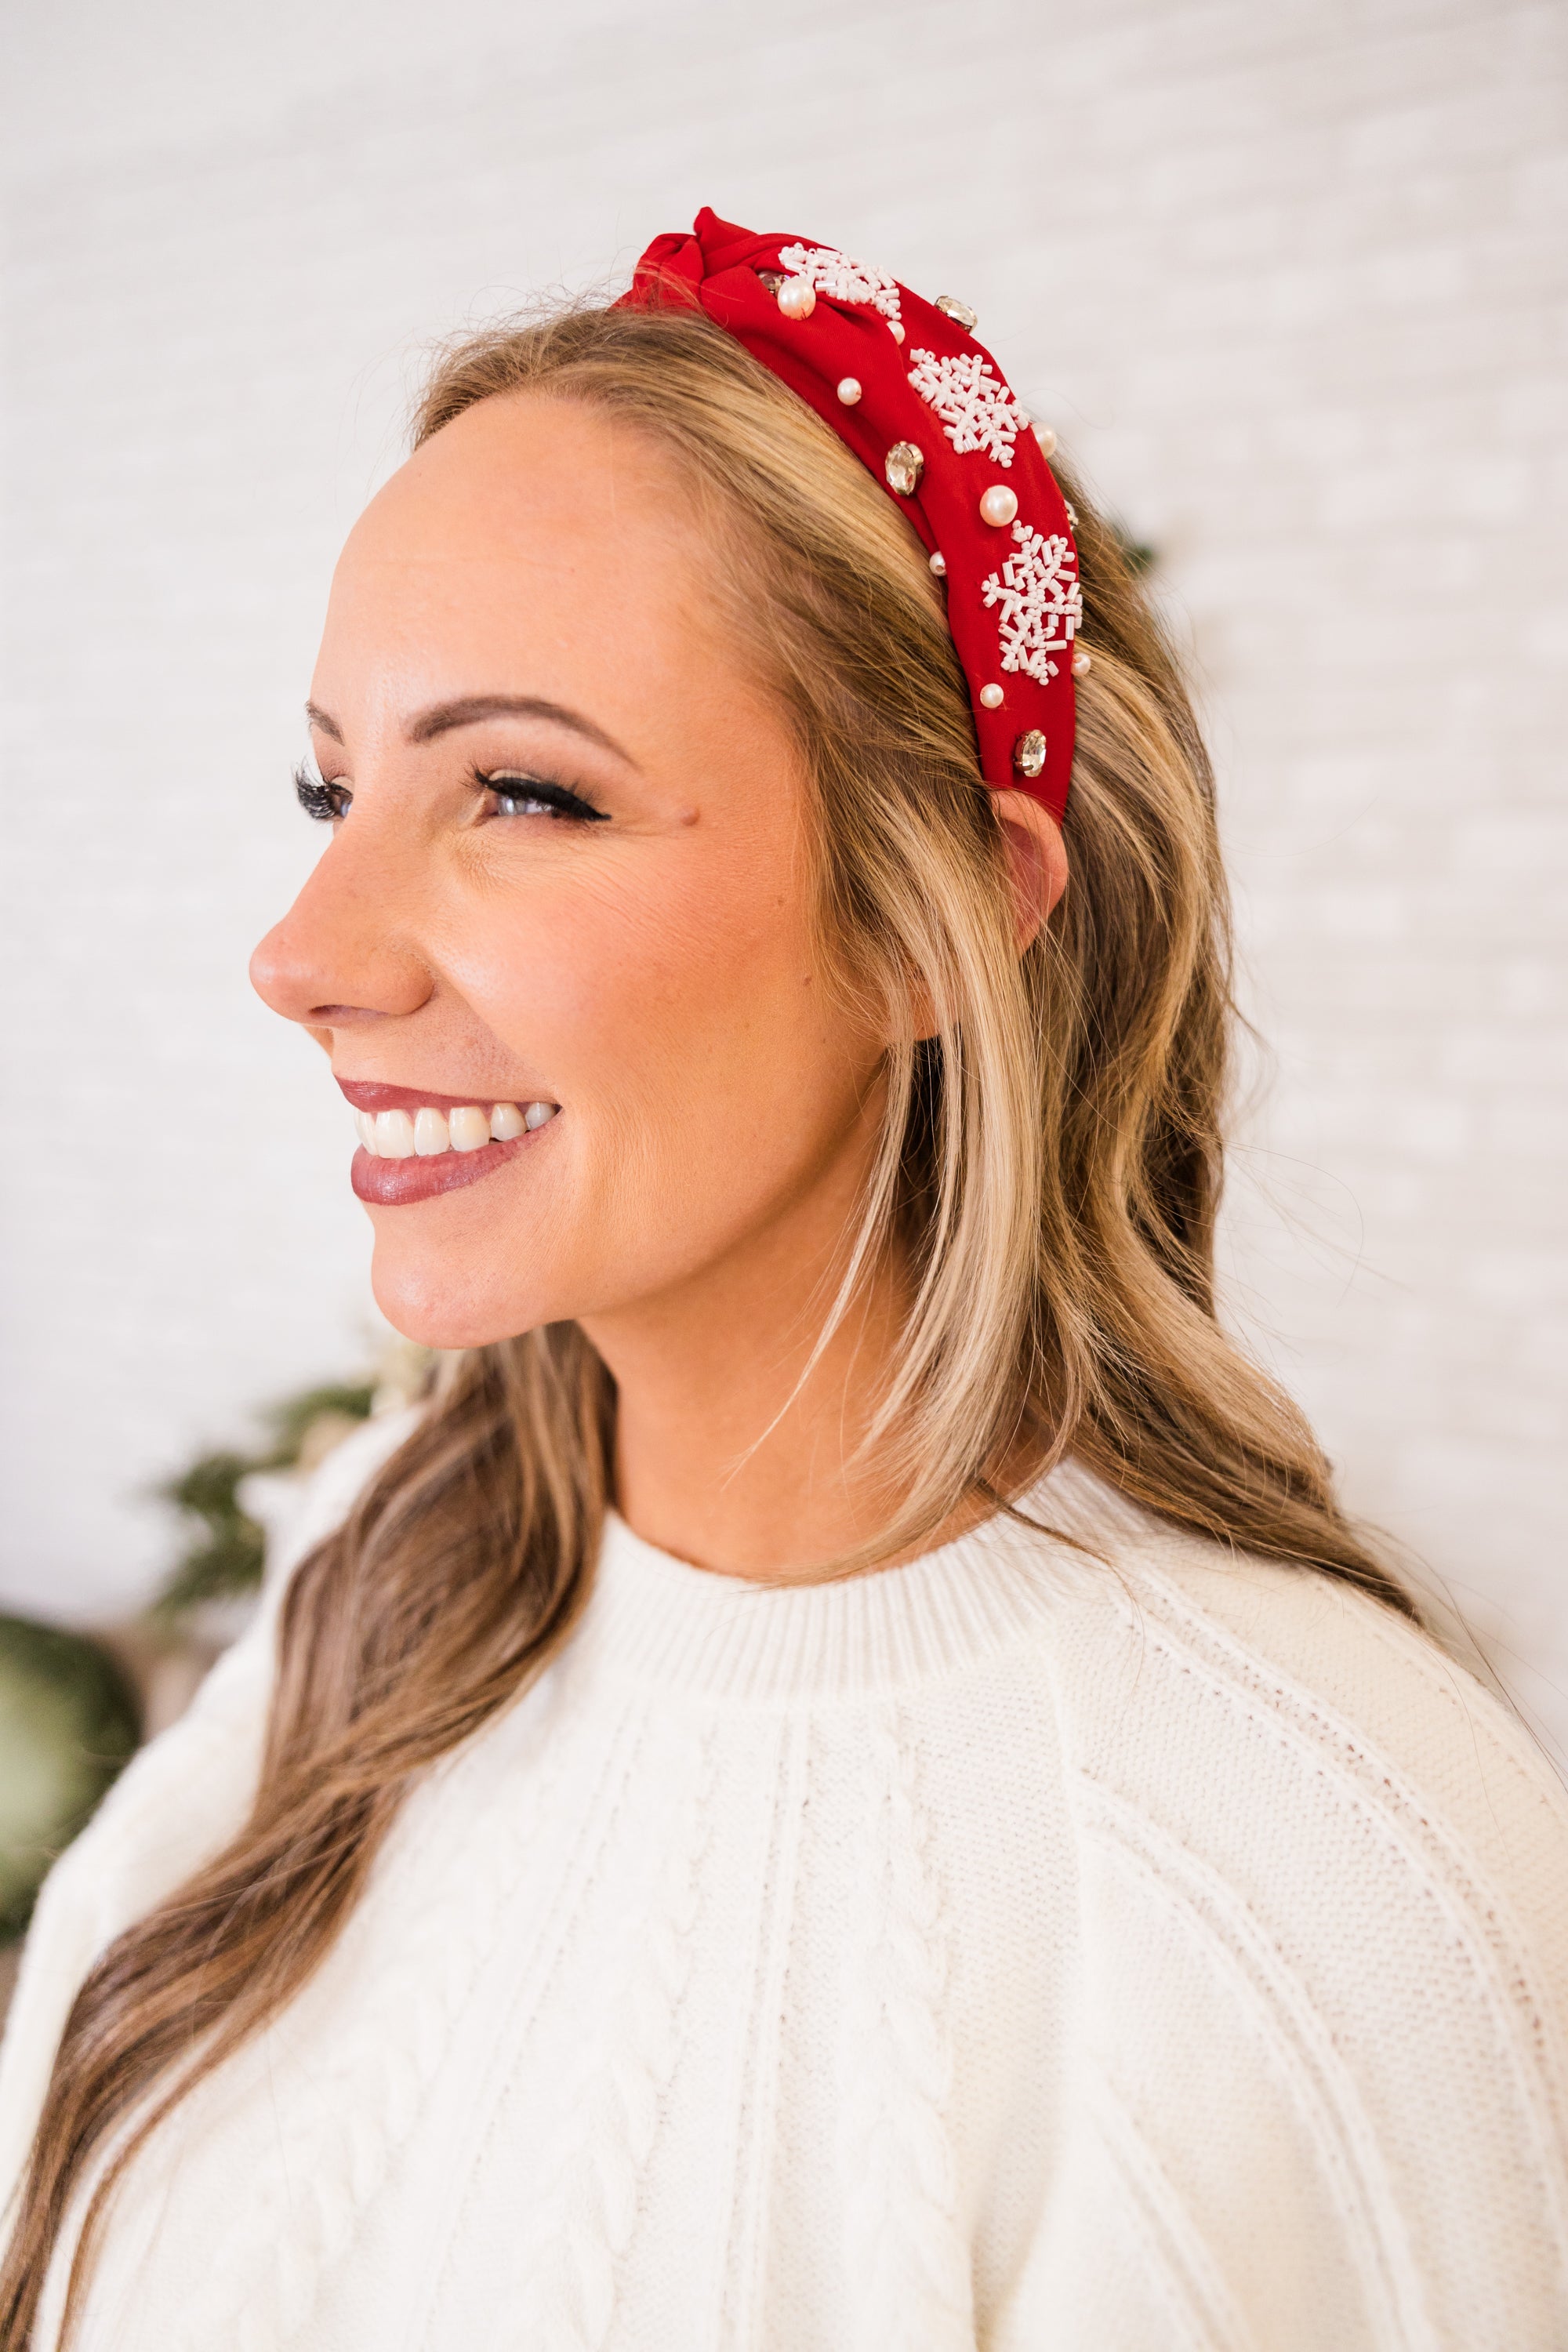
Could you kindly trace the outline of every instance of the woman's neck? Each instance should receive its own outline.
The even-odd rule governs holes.
[[[661,1298],[584,1324],[617,1383],[616,1492],[621,1515],[642,1538],[692,1564],[740,1577],[806,1580],[816,1570],[874,1541],[894,1513],[885,1454],[848,1467],[894,1367],[905,1308],[905,1287],[891,1268],[872,1275],[808,1373],[807,1367],[837,1286],[835,1254],[785,1223],[771,1243]],[[916,1549],[948,1539],[986,1515],[984,1503],[965,1506]]]

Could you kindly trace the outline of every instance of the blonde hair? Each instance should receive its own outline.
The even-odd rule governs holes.
[[[1068,1453],[1158,1515],[1230,1546],[1350,1580],[1413,1615],[1412,1604],[1338,1510],[1326,1464],[1296,1407],[1228,1339],[1216,1319],[1213,1263],[1231,1016],[1227,913],[1208,768],[1178,669],[1115,538],[1074,483],[1091,672],[1080,682],[1066,899],[1022,958],[1016,950],[999,825],[978,776],[967,695],[930,572],[894,506],[816,416],[694,309],[576,310],[474,337],[441,355],[417,415],[420,443],[479,400],[527,394],[589,404],[649,439],[694,498],[730,625],[793,719],[810,777],[823,964],[853,1003],[874,1006],[891,1030],[881,1144],[833,1313],[843,1313],[867,1269],[896,1258],[909,1286],[901,1348],[870,1435],[897,1498],[878,1543],[836,1564],[845,1573],[910,1548],[975,1497],[1004,1507]],[[339,1932],[412,1778],[513,1699],[564,1637],[584,1596],[609,1496],[615,1402],[608,1374],[577,1328],[563,1323],[474,1352],[450,1367],[420,1424],[295,1577],[283,1604],[266,1752],[250,1818],[223,1853],[101,1957],[78,1995],[63,2036],[0,2283],[0,2344],[20,2352],[72,2197],[98,2171],[71,2264],[68,2328],[111,2187],[170,2105],[296,1994]]]

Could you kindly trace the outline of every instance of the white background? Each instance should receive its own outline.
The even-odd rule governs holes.
[[[1271,1046],[1237,1157],[1226,1259],[1236,1315],[1318,1418],[1350,1496],[1446,1574],[1536,1709],[1568,1729],[1568,1605],[1562,1570],[1568,1111],[1563,518],[1568,503],[1568,14],[1509,0],[960,1],[542,5],[536,0],[216,7],[191,0],[9,0],[4,67],[6,596],[0,1193],[0,1598],[75,1618],[124,1612],[167,1564],[170,1530],[144,1490],[199,1443],[246,1436],[253,1407],[362,1362],[374,1328],[343,1112],[310,1049],[249,998],[246,952],[293,891],[316,847],[287,782],[329,570],[345,526],[394,462],[422,342],[548,284],[620,283],[647,238],[710,203],[727,216],[834,243],[978,307],[984,336],[1115,509],[1160,551],[1163,591],[1197,663],[1240,899],[1249,1003]]]

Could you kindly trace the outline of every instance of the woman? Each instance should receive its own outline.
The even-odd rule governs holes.
[[[440,362],[409,460],[361,519],[335,576],[299,793],[331,846],[254,964],[266,1000],[316,1037],[357,1117],[378,1300],[397,1328],[451,1355],[427,1410],[336,1456],[258,1626],[216,1672],[192,1716],[136,1763],[45,1892],[7,2043],[2,2151],[19,2181],[2,2303],[6,2347],[778,2347],[778,2352],[1552,2346],[1568,2341],[1568,1813],[1520,1727],[1442,1653],[1333,1499],[1327,1467],[1295,1411],[1217,1328],[1212,1272],[1227,1013],[1224,896],[1206,769],[1181,680],[1109,531],[1058,480],[961,304],[932,305],[845,256],[703,216],[648,251],[628,300],[477,338]]]

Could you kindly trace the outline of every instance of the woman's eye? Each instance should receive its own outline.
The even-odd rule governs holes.
[[[345,816],[353,800],[352,791],[341,782],[323,780],[311,761],[304,761],[295,769],[293,781],[297,798],[308,815],[319,822],[335,822]]]
[[[604,821],[606,813],[595,808],[582,796],[559,784],[516,772],[476,772],[476,781],[494,795],[497,814],[503,817],[529,817],[541,815],[581,823]]]

